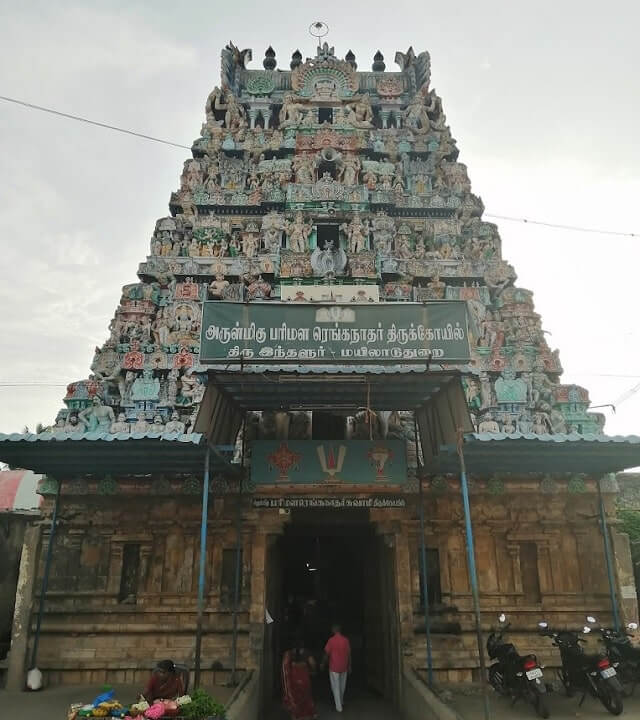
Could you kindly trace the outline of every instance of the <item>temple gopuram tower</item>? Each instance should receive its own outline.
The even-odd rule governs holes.
[[[169,657],[197,669],[205,683],[253,672],[264,707],[278,694],[279,660],[296,632],[303,632],[309,647],[321,650],[332,621],[341,620],[354,645],[354,681],[376,689],[397,706],[404,704],[407,673],[428,671],[425,617],[430,627],[431,669],[437,681],[461,682],[480,679],[459,455],[466,453],[482,624],[486,629],[500,610],[510,615],[515,639],[551,665],[558,662],[550,643],[533,635],[537,621],[582,626],[585,613],[634,620],[637,610],[627,537],[596,524],[599,509],[612,516],[616,482],[606,474],[640,463],[637,444],[603,435],[604,416],[590,412],[587,389],[562,383],[558,352],[549,348],[530,291],[517,286],[516,272],[502,255],[497,225],[485,221],[432,81],[429,53],[397,52],[393,71],[377,51],[370,71],[359,69],[352,51],[342,60],[326,42],[306,61],[296,50],[287,69],[280,69],[270,47],[259,70],[249,67],[252,53],[229,44],[222,52],[221,83],[206,99],[205,120],[164,218],[158,219],[136,282],[124,287],[104,344],[96,350],[89,378],[71,383],[56,422],[40,436],[0,436],[0,458],[44,474],[47,514],[58,501],[60,518],[39,645],[39,665],[54,682],[143,680],[150,661]],[[423,347],[408,350],[427,336],[414,319],[441,307],[463,317],[429,333]],[[271,318],[259,356],[243,354],[242,343],[255,340],[257,316]],[[231,350],[215,364],[204,359],[204,341],[224,341]],[[378,316],[377,330],[337,331],[367,313]],[[464,343],[463,356],[449,356],[434,340]],[[339,364],[329,343],[312,345],[317,336],[345,343]],[[304,352],[285,345],[293,336],[313,342]],[[291,331],[293,313],[316,318]],[[231,312],[238,320],[223,332],[216,323]],[[312,323],[328,323],[324,336]],[[387,349],[374,344],[386,333]]]

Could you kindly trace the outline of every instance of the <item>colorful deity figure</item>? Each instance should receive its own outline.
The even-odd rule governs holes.
[[[209,296],[213,299],[217,299],[219,300],[223,298],[225,290],[228,288],[230,283],[225,279],[224,274],[218,273],[213,281],[209,285]]]
[[[101,398],[96,395],[93,398],[90,406],[79,413],[78,418],[79,422],[83,424],[87,432],[94,432],[96,431],[109,432],[111,426],[115,421],[115,415],[112,408],[103,404]]]
[[[340,230],[346,234],[348,241],[348,249],[349,253],[355,254],[368,250],[369,224],[368,220],[362,220],[359,213],[355,213],[351,222],[347,224],[345,223],[340,226]]]
[[[139,401],[153,401],[158,400],[160,391],[160,380],[153,376],[153,371],[149,369],[144,369],[142,376],[137,377],[133,383],[131,391],[131,398],[134,402]]]
[[[110,431],[111,434],[122,433],[128,433],[130,429],[129,423],[126,420],[125,414],[121,412],[118,415],[117,421],[111,424]]]
[[[178,433],[183,434],[185,431],[185,423],[180,420],[180,416],[178,412],[174,410],[171,415],[171,418],[169,422],[167,422],[164,428],[165,432],[170,433]]]
[[[299,210],[295,215],[294,220],[286,223],[286,231],[288,239],[288,246],[291,251],[301,253],[306,252],[309,248],[308,243],[308,239],[312,229],[311,224],[305,223],[303,213]]]

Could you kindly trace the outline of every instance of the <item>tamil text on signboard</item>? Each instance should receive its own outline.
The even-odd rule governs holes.
[[[204,302],[200,357],[201,364],[238,362],[277,363],[342,363],[427,361],[432,359],[438,362],[464,363],[469,361],[469,348],[466,303],[462,301],[393,304],[347,305],[294,305],[286,303],[231,303],[210,301]]]

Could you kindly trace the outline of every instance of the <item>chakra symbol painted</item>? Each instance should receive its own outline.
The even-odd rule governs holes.
[[[387,479],[384,473],[384,469],[387,461],[393,459],[393,451],[389,448],[383,445],[375,445],[368,451],[367,455],[371,463],[375,467],[376,473],[376,481],[382,481]]]
[[[319,445],[316,449],[322,471],[325,473],[324,481],[328,483],[334,483],[343,482],[339,475],[342,470],[346,456],[347,448],[344,444],[337,447],[329,446],[326,450],[324,445]]]
[[[290,482],[289,471],[293,469],[299,469],[299,462],[301,458],[300,454],[293,451],[283,442],[276,451],[267,456],[270,469],[276,468],[279,474],[276,482]]]

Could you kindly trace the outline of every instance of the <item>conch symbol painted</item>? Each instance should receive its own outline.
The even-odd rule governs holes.
[[[316,449],[322,470],[325,474],[324,481],[330,483],[343,482],[339,475],[343,467],[347,451],[347,448],[344,444],[337,447],[329,446],[327,451],[324,445],[318,445]]]
[[[374,445],[367,453],[369,459],[371,463],[375,468],[376,472],[376,481],[381,481],[386,479],[384,472],[384,468],[388,460],[393,459],[393,453],[391,449],[383,445]]]

